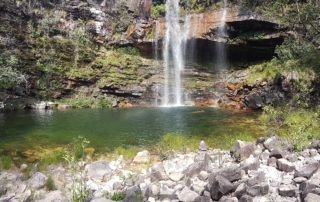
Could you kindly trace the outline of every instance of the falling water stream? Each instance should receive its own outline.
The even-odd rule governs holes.
[[[217,58],[216,65],[219,71],[220,70],[226,68],[226,62],[227,58],[226,53],[226,47],[222,40],[219,40],[218,45],[217,43],[216,56]],[[219,39],[224,38],[225,38],[227,34],[226,31],[226,24],[227,6],[227,0],[224,0],[223,6],[223,10],[220,21],[222,21],[221,22],[216,34],[217,35]]]
[[[188,39],[190,16],[188,15],[185,16],[185,23],[181,28],[179,22],[180,18],[180,14],[179,0],[168,0],[166,3],[166,20],[165,25],[166,29],[164,38],[163,42],[164,78],[164,94],[162,104],[164,106],[180,106],[183,104],[182,95],[182,89],[181,74],[184,69],[185,52],[187,37]]]

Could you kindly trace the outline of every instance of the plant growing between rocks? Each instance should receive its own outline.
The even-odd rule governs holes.
[[[89,190],[86,183],[86,174],[84,171],[83,165],[82,164],[85,157],[85,147],[90,143],[86,138],[79,136],[78,138],[74,139],[73,143],[70,146],[70,150],[66,152],[66,153],[63,157],[66,161],[68,165],[68,169],[70,170],[71,174],[72,183],[71,190],[71,196],[70,200],[73,201],[85,202],[88,199],[89,195]]]

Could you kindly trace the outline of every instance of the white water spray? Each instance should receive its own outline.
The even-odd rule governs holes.
[[[159,39],[158,41],[159,36],[160,24],[157,20],[155,23],[156,24],[155,31],[155,35],[153,40],[154,48],[154,55],[156,60],[158,60],[158,45]]]
[[[217,55],[217,61],[216,66],[217,64],[218,69],[222,69],[226,67],[226,47],[222,40],[217,45],[217,51],[216,49]],[[226,37],[227,34],[226,29],[226,24],[227,6],[227,0],[224,0],[223,9],[222,15],[220,20],[221,22],[216,34],[219,38],[223,38]]]
[[[183,24],[182,30],[179,23],[180,17],[179,12],[180,14],[179,0],[166,0],[166,24],[165,22],[166,29],[163,44],[164,73],[164,79],[165,77],[164,86],[164,95],[162,105],[167,106],[171,105],[178,106],[182,105],[182,92],[181,73],[184,69],[184,58],[187,39],[188,39],[189,27],[190,16],[188,15],[186,16],[184,26]],[[173,84],[172,89],[168,86]],[[171,99],[171,94],[173,95],[173,99]],[[169,82],[172,80],[174,82]]]

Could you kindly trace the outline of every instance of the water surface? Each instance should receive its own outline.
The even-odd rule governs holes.
[[[212,138],[216,140],[218,145],[224,141],[241,134],[245,134],[254,137],[264,135],[257,122],[258,112],[235,112],[214,108],[177,107],[175,108],[141,108],[119,109],[73,109],[62,111],[22,111],[3,114],[0,114],[0,152],[17,151],[19,152],[40,147],[46,147],[54,145],[62,145],[70,143],[74,137],[83,136],[90,140],[90,146],[94,147],[99,151],[109,151],[119,146],[128,146],[149,147],[158,143],[162,136],[168,133],[177,133],[189,136],[198,136],[202,138]]]

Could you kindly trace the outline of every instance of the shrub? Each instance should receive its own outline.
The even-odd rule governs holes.
[[[126,196],[126,194],[122,192],[116,192],[112,195],[111,199],[115,201],[119,201],[125,198]]]
[[[151,11],[151,17],[156,18],[164,16],[166,11],[166,7],[165,4],[158,4],[160,5],[152,6]]]
[[[137,153],[137,149],[132,147],[127,148],[120,146],[118,147],[113,151],[118,155],[123,155],[124,158],[129,159],[133,159]]]
[[[11,168],[13,163],[11,158],[8,156],[4,156],[0,157],[0,170],[7,170]]]
[[[49,176],[45,184],[45,187],[47,191],[52,191],[57,189],[55,184],[51,176]]]

